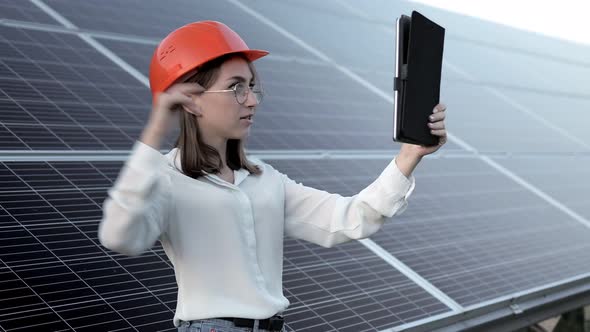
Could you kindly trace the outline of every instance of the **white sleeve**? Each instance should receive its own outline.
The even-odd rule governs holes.
[[[331,247],[337,244],[356,239],[366,238],[378,231],[388,217],[401,214],[407,208],[407,200],[415,186],[415,179],[411,175],[409,179],[399,170],[394,158],[377,179],[358,194],[351,197],[346,197],[305,186],[292,180],[285,175],[281,173],[285,190],[285,233],[289,236],[309,241],[325,247]]]
[[[171,186],[170,179],[164,169],[167,163],[166,157],[156,150],[140,141],[136,141],[130,157],[126,162],[103,204],[103,216],[99,226],[98,236],[102,245],[111,250],[127,255],[138,255],[152,247],[161,234],[165,231],[167,224]]]

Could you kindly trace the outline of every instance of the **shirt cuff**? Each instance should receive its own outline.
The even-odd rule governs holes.
[[[415,187],[415,179],[412,174],[408,179],[399,169],[394,158],[375,181],[371,185],[361,192],[361,198],[368,204],[384,216],[391,217],[396,214],[402,213],[407,208],[407,200],[412,193]]]
[[[118,182],[123,188],[133,187],[136,191],[145,193],[152,185],[160,173],[167,165],[167,158],[157,150],[146,144],[140,141],[136,141],[132,149],[131,154],[125,165]]]

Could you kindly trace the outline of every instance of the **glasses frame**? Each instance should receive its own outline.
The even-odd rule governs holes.
[[[236,84],[230,89],[216,90],[206,90],[202,92],[205,93],[215,93],[230,92],[234,92],[234,96],[239,105],[243,105],[248,99],[248,95],[253,92],[257,102],[259,105],[262,101],[264,96],[264,92],[262,88],[263,87],[260,87],[256,90],[255,90],[244,82],[240,82]],[[245,98],[241,103],[238,98],[237,90],[238,85],[243,85],[246,87],[247,91],[245,95]],[[258,93],[259,97],[260,98],[256,98],[256,93]]]

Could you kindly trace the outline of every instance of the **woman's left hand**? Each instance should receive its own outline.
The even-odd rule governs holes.
[[[426,146],[403,143],[401,147],[400,153],[407,154],[419,159],[426,155],[433,153],[446,143],[447,139],[447,134],[444,123],[446,106],[443,104],[439,104],[434,107],[433,113],[429,118],[428,128],[429,127],[433,135],[439,136],[439,144],[432,146]]]

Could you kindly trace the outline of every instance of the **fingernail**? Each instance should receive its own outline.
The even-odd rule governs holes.
[[[431,121],[434,120],[434,116],[430,115],[432,116],[429,116],[429,118]]]
[[[434,108],[433,113],[437,113],[439,111],[438,108]]]

